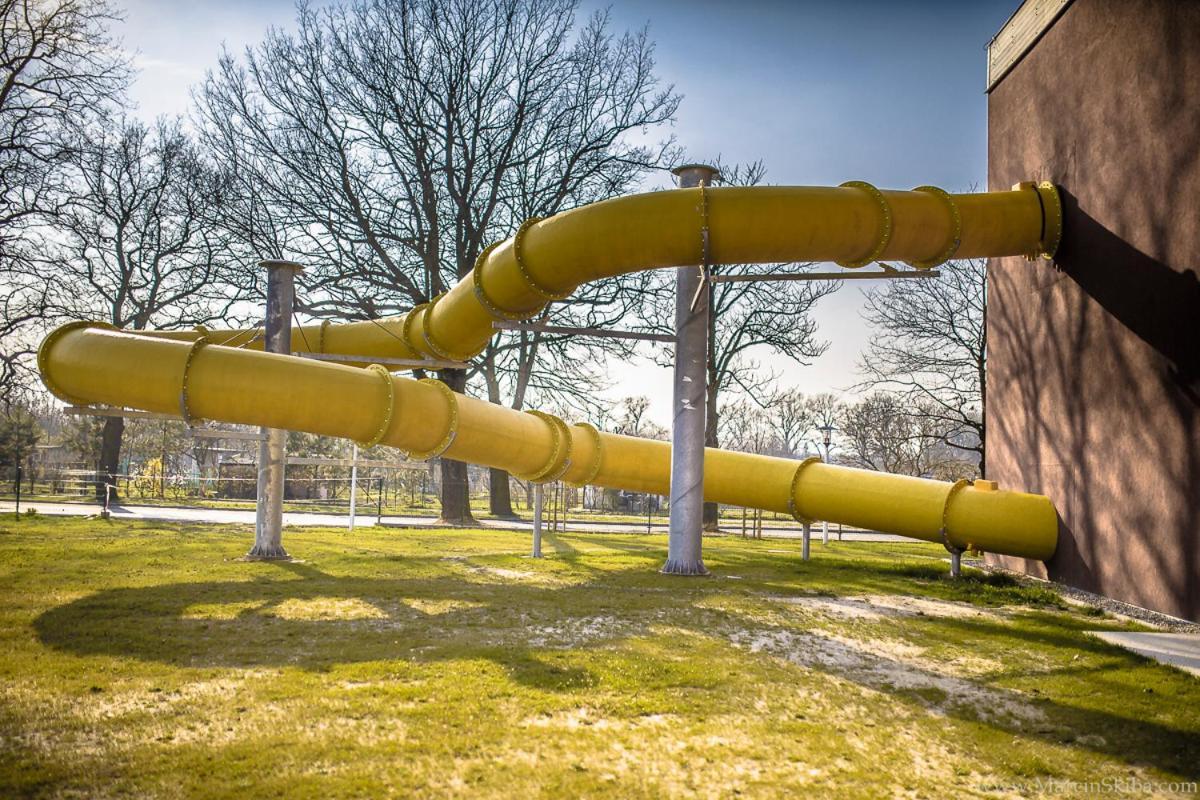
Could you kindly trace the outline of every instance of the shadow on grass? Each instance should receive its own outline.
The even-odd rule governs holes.
[[[648,577],[644,567],[602,571],[604,579],[569,586],[506,582],[482,584],[467,576],[447,575],[425,578],[360,578],[329,575],[307,563],[268,564],[280,573],[249,581],[202,582],[104,590],[45,611],[33,623],[42,644],[74,655],[128,657],[183,667],[291,667],[321,672],[343,663],[398,660],[420,663],[474,659],[492,661],[520,685],[558,693],[596,686],[601,680],[588,669],[568,663],[554,653],[610,645],[621,639],[655,636],[663,624],[697,635],[730,639],[747,630],[792,637],[801,647],[778,655],[805,667],[893,696],[905,704],[929,706],[928,693],[941,695],[946,676],[857,645],[849,650],[850,662],[805,655],[806,646],[826,642],[813,634],[752,622],[735,613],[698,605],[706,596],[728,592],[728,582]],[[971,702],[940,704],[936,712],[1025,738],[1064,744],[1062,727],[1104,735],[1072,743],[1132,764],[1146,764],[1192,779],[1200,777],[1200,737],[1194,731],[1041,698],[1036,706],[1053,724],[1039,728],[1008,717],[982,716]],[[859,566],[830,561],[813,570],[807,564],[796,568],[855,592],[913,593],[912,580],[941,591],[944,579],[931,568],[900,564]],[[1009,622],[932,619],[923,622],[933,636],[942,624],[959,636],[996,637],[1113,655],[1108,646],[1087,640],[1066,617],[1045,615],[1046,622],[1067,625],[1063,632],[1019,630]],[[1029,698],[1013,690],[957,679],[965,694],[978,690],[982,704],[992,697],[1028,705]],[[952,593],[989,589],[1019,603],[1021,587],[975,579],[946,590]],[[1037,668],[1016,665],[1003,678],[1038,678]],[[588,622],[603,618],[620,621],[617,627],[597,630]],[[554,635],[578,621],[580,634],[554,640]],[[1136,660],[1114,656],[1117,666],[1133,666]],[[907,680],[892,686],[887,675],[905,675]],[[647,591],[655,591],[653,608],[647,608]]]

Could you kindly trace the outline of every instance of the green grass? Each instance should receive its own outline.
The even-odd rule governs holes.
[[[707,580],[660,577],[664,537],[583,534],[546,537],[544,561],[523,558],[529,539],[514,532],[288,529],[284,542],[301,563],[240,562],[252,535],[246,527],[6,518],[0,527],[0,797],[366,797],[371,796],[616,797],[952,797],[997,796],[985,787],[1060,781],[1200,779],[1200,681],[1096,641],[1083,631],[1123,625],[1074,610],[1047,589],[980,573],[952,583],[938,548],[920,543],[818,545],[805,565],[792,542],[706,539]]]

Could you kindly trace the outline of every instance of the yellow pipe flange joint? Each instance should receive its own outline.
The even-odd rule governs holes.
[[[524,221],[521,225],[513,238],[513,253],[515,262],[526,285],[530,290],[546,301],[555,301],[562,300],[570,296],[573,290],[557,293],[541,285],[531,274],[524,257],[524,239],[529,229],[535,224],[542,221],[542,217],[533,216]]]
[[[1040,257],[1049,260],[1053,259],[1061,241],[1063,217],[1061,198],[1057,188],[1052,182],[1046,181],[1038,183],[1031,181],[1021,181],[1011,187],[1013,191],[1033,191],[1038,201],[1042,217],[1042,224],[1037,245],[1032,251],[1025,254],[1026,260],[1033,261]]]
[[[1053,259],[1061,242],[1063,226],[1063,213],[1061,199],[1058,189],[1052,182],[1044,181],[1037,185],[1036,190],[1041,201],[1043,212],[1043,229],[1040,241],[1040,254],[1042,258],[1049,260]]]
[[[437,303],[443,299],[447,293],[443,291],[429,302],[422,316],[422,337],[428,348],[437,357],[451,361],[464,361],[476,355],[476,353],[456,354],[448,348],[441,346],[435,339],[432,332],[432,317]]]
[[[422,318],[422,336],[428,350],[437,357],[448,360],[456,360],[448,349],[444,348],[436,342],[431,329],[432,314],[438,302],[447,294],[443,292],[436,296],[426,305]]]
[[[892,235],[893,223],[890,205],[880,190],[871,184],[863,181],[849,181],[840,185],[840,188],[854,188],[866,192],[875,202],[879,208],[881,220],[880,235],[874,247],[865,257],[853,260],[836,262],[842,268],[857,269],[878,260],[886,249]]]
[[[598,429],[590,423],[582,422],[574,424],[572,427],[582,428],[588,431],[593,441],[595,453],[588,471],[580,481],[570,484],[575,487],[582,487],[590,484],[601,471],[603,459],[603,442]]]
[[[789,495],[787,504],[788,510],[794,519],[802,524],[812,524],[815,520],[802,517],[799,513],[796,501],[796,494],[798,487],[799,480],[804,469],[814,463],[822,463],[821,456],[811,456],[802,460],[798,465],[793,475],[789,488]]]
[[[532,410],[525,412],[537,417],[548,425],[552,435],[553,447],[551,455],[546,464],[540,469],[532,473],[516,475],[517,478],[535,483],[544,483],[556,480],[562,476],[570,466],[570,458],[572,447],[570,434],[565,422],[553,415],[536,410]]]
[[[951,222],[951,233],[946,246],[938,255],[931,259],[921,261],[917,260],[905,262],[910,266],[919,269],[931,269],[939,266],[951,260],[961,244],[962,224],[961,216],[951,195],[941,188],[934,186],[918,186],[911,191],[927,193],[938,197],[946,208]]]
[[[494,320],[520,321],[529,319],[539,314],[542,308],[536,308],[523,312],[511,312],[497,305],[487,294],[483,282],[482,268],[488,257],[501,243],[495,242],[488,246],[479,256],[472,271],[473,288],[477,300]]]
[[[699,239],[700,249],[700,258],[699,262],[702,268],[708,268],[711,254],[711,237],[707,188],[702,182],[699,187],[700,199],[699,209],[701,226]]]
[[[55,385],[50,378],[49,365],[50,349],[67,333],[87,328],[98,328],[110,330],[120,330],[115,326],[101,321],[74,321],[62,325],[56,328],[45,337],[39,347],[37,354],[37,367],[43,383],[52,394],[59,399],[74,405],[89,405],[88,401],[70,395]]]
[[[403,342],[415,353],[420,354],[424,352],[422,348],[417,346],[412,336],[412,325],[418,314],[428,307],[431,303],[425,302],[414,306],[405,316],[401,329],[400,335]]]
[[[456,437],[459,417],[456,394],[444,383],[436,379],[426,378],[419,382],[437,387],[447,399],[449,414],[449,422],[446,433],[441,441],[434,447],[426,451],[409,451],[410,460],[425,461],[441,456],[451,445]]]
[[[378,428],[371,438],[357,442],[361,449],[370,449],[380,444],[387,434],[394,416],[395,406],[395,387],[391,376],[387,369],[381,365],[372,364],[367,367],[368,371],[380,376],[386,388],[386,399]]]
[[[948,520],[949,510],[954,497],[963,489],[971,485],[971,481],[964,479],[958,479],[948,490],[943,505],[941,521],[941,527],[937,533],[939,541],[947,548],[957,548],[957,545],[952,544],[949,538],[948,527]]]
[[[189,372],[196,354],[211,343],[207,337],[202,336],[191,343],[185,358],[181,375],[180,390],[180,413],[185,424],[189,427],[193,427],[195,420],[191,414],[188,404],[188,380]]]
[[[318,340],[318,353],[324,354],[327,331],[332,321],[327,319],[322,322],[319,329]]]

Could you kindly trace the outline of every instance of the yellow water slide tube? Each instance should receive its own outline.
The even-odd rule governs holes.
[[[308,326],[293,333],[294,350],[388,358],[467,359],[479,353],[494,333],[492,321],[530,318],[583,283],[638,270],[693,265],[702,261],[705,230],[713,263],[832,261],[853,269],[875,261],[904,261],[921,270],[956,258],[1053,255],[1062,230],[1058,194],[1052,185],[1020,184],[1011,191],[952,195],[930,186],[910,191],[885,191],[857,182],[839,187],[695,188],[643,194],[600,202],[522,225],[516,235],[485,250],[469,275],[444,294],[398,318],[375,322]],[[202,419],[304,431],[396,447],[421,460],[438,456],[504,469],[521,478],[539,482],[556,480],[661,494],[669,493],[670,444],[607,433],[536,411],[520,412],[453,392],[441,382],[392,375],[379,364],[361,368],[255,351],[255,331],[129,333],[82,321],[61,327],[46,337],[37,356],[43,381],[58,398],[74,404],[105,404]],[[945,482],[709,448],[705,458],[705,499],[790,514],[800,521],[824,520],[968,548],[1044,560],[1054,555],[1058,517],[1048,497],[1000,489],[990,482]]]

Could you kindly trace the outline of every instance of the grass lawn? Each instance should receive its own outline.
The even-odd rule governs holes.
[[[287,529],[284,543],[300,563],[239,562],[252,537],[247,527],[0,518],[0,797],[275,797],[461,796],[524,797],[925,797],[1036,796],[1047,780],[1124,782],[1125,786],[1200,779],[1200,681],[1102,643],[1083,631],[1130,626],[1067,606],[1051,591],[980,574],[952,583],[938,547],[919,543],[816,545],[810,563],[799,562],[797,542],[707,539],[708,580],[656,575],[665,553],[664,537],[583,534],[546,537],[545,560],[523,559],[528,537],[510,532]],[[1087,787],[1059,785],[1055,797],[1082,795]]]

